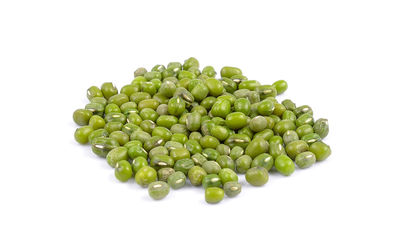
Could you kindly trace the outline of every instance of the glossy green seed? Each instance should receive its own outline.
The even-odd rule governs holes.
[[[218,98],[217,100],[213,105],[211,109],[211,115],[215,117],[219,117],[224,118],[231,112],[231,105],[229,101],[224,99],[219,100]]]
[[[283,136],[284,133],[289,130],[294,130],[296,129],[296,125],[292,122],[294,121],[286,120],[281,120],[275,124],[274,129],[275,134],[280,134],[278,135]]]
[[[288,86],[287,82],[283,80],[279,80],[275,82],[271,85],[274,86],[276,88],[277,92],[278,95],[283,93],[287,90]]]
[[[141,111],[145,108],[150,108],[154,110],[156,110],[160,103],[155,99],[146,99],[141,101],[140,101],[137,106],[139,111]]]
[[[108,99],[108,103],[111,104],[115,104],[120,107],[121,107],[122,104],[129,102],[129,98],[126,94],[122,93],[121,94],[117,94],[112,96]]]
[[[136,113],[132,113],[127,116],[127,121],[128,123],[132,123],[138,126],[140,125],[140,123],[144,120],[139,116],[140,115]]]
[[[162,169],[160,168],[173,167],[174,165],[174,161],[170,156],[161,154],[157,154],[152,157],[150,161],[150,166],[157,170]]]
[[[135,179],[136,183],[143,187],[147,187],[150,183],[155,182],[157,179],[157,171],[153,168],[149,166],[144,166],[138,170],[135,175]]]
[[[107,100],[114,95],[118,94],[118,89],[110,82],[105,82],[107,83],[103,83],[101,87],[101,92],[102,90],[103,95]]]
[[[255,80],[244,80],[246,81],[242,81],[239,85],[238,88],[241,89],[247,89],[251,91],[255,91],[256,87],[257,87],[261,85],[260,82],[259,82]]]
[[[98,115],[94,115],[90,118],[89,122],[89,126],[93,128],[95,130],[102,128],[104,128],[105,124],[105,120],[100,116]]]
[[[165,143],[164,147],[167,148],[167,149],[169,152],[174,149],[181,148],[185,147],[183,146],[184,145],[178,142],[173,141],[169,141]]]
[[[222,168],[228,168],[232,170],[235,170],[235,164],[234,160],[230,157],[226,155],[220,155],[216,160],[216,161],[220,166]]]
[[[185,186],[186,182],[186,177],[184,173],[180,171],[176,171],[176,172],[170,175],[167,180],[170,187],[174,189],[179,189]]]
[[[176,161],[181,159],[190,158],[190,153],[187,149],[183,148],[175,148],[177,149],[172,149],[170,152],[170,156]]]
[[[205,157],[209,160],[215,161],[220,155],[215,149],[209,148],[205,148],[204,150],[203,148],[202,155]]]
[[[260,167],[264,168],[268,171],[272,168],[274,164],[274,160],[272,156],[266,153],[263,153],[254,158],[251,164],[251,168],[256,167]]]
[[[254,186],[261,186],[267,183],[269,178],[268,171],[265,169],[261,167],[253,167],[246,171],[245,178],[248,183]]]
[[[205,85],[207,86],[210,95],[216,97],[222,94],[224,89],[222,83],[218,80],[214,78],[210,78],[205,81]]]
[[[231,151],[230,147],[224,144],[219,144],[216,148],[216,149],[219,153],[221,155],[227,155],[229,156],[231,152]]]
[[[83,126],[88,125],[89,121],[93,114],[92,112],[86,109],[78,109],[74,111],[73,115],[73,119],[75,123],[81,126]]]
[[[249,128],[254,132],[259,132],[267,128],[267,119],[265,117],[261,116],[257,116],[253,118],[252,118],[249,123]]]
[[[175,162],[174,169],[176,171],[180,171],[187,175],[189,171],[193,166],[194,168],[194,162],[193,160],[189,158],[184,158],[186,159],[181,159]]]
[[[262,85],[260,86],[256,86],[254,90],[254,91],[258,93],[261,99],[263,100],[269,97],[275,97],[277,95],[277,91],[276,88],[270,85]]]
[[[277,135],[272,137],[269,139],[269,144],[278,143],[283,144],[284,142],[282,137]]]
[[[159,136],[155,136],[151,137],[144,142],[143,147],[147,152],[154,148],[158,146],[160,146],[164,145],[165,142],[164,139]]]
[[[246,126],[247,124],[247,117],[244,113],[240,112],[233,112],[226,116],[226,124],[230,129],[237,130],[242,128]]]
[[[249,144],[251,141],[250,137],[248,135],[242,134],[233,134],[226,139],[225,144],[232,148],[235,146],[239,146],[243,148],[246,148]]]
[[[203,116],[207,115],[207,111],[203,106],[199,105],[194,105],[191,111],[192,113],[195,112],[199,113],[202,117]]]
[[[143,148],[139,146],[131,146],[128,150],[128,154],[130,158],[131,159],[135,159],[135,158],[140,156],[145,158],[147,159],[148,154],[146,150]]]
[[[287,176],[291,175],[294,171],[295,170],[295,166],[293,162],[288,156],[284,155],[279,155],[275,160],[275,167],[277,171],[286,176]]]
[[[199,142],[202,136],[201,133],[197,132],[191,132],[189,136],[189,140],[195,140]]]
[[[145,79],[149,81],[155,79],[162,79],[162,76],[160,72],[156,71],[151,71],[146,73],[145,72],[144,77],[147,78]]]
[[[172,134],[167,128],[163,127],[155,127],[152,132],[152,137],[157,136],[161,137],[164,141],[164,142],[169,141],[171,140]]]
[[[140,91],[140,87],[137,85],[129,84],[124,86],[123,86],[120,91],[121,94],[124,94],[128,96],[129,98],[133,93],[138,92]]]
[[[296,106],[294,102],[289,99],[286,99],[282,101],[282,103],[286,108],[287,110],[294,111],[296,108]]]
[[[314,124],[314,120],[312,115],[308,113],[307,113],[305,114],[304,114],[297,118],[295,122],[297,127],[299,127],[303,125],[308,124],[312,126]]]
[[[137,93],[133,93],[130,97],[130,100],[135,103],[138,104],[142,101],[147,99],[151,99],[151,95],[149,93],[143,92],[135,92]]]
[[[224,77],[220,80],[223,86],[227,92],[232,93],[235,91],[236,91],[237,87],[237,83],[230,79],[225,77]]]
[[[114,172],[115,176],[119,181],[124,182],[128,181],[133,175],[132,167],[131,167],[130,163],[126,160],[121,160],[117,162],[115,166],[115,170]]]
[[[168,115],[162,115],[158,117],[157,121],[157,125],[165,127],[169,129],[174,125],[178,123],[178,118],[174,116]]]
[[[96,103],[100,104],[105,107],[107,104],[107,99],[106,99],[103,97],[94,97],[91,99],[90,100],[91,103]]]
[[[299,117],[304,114],[308,113],[312,115],[313,113],[313,111],[311,107],[307,105],[303,105],[303,106],[298,107],[295,109],[293,111],[297,117]]]
[[[91,86],[91,87],[87,89],[87,96],[88,100],[92,100],[95,97],[103,97],[103,93],[101,92],[100,88],[99,88],[96,86]]]
[[[203,188],[216,187],[220,187],[222,186],[222,182],[220,177],[216,174],[209,174],[203,177],[202,184]]]
[[[251,127],[247,126],[237,131],[239,133],[237,134],[242,134],[246,135],[251,139],[253,138],[254,132],[249,128]]]
[[[321,141],[321,137],[316,133],[312,133],[305,135],[300,139],[304,141],[309,145],[313,144],[313,143]]]
[[[122,126],[121,130],[130,136],[134,131],[141,130],[141,129],[138,125],[131,123],[126,123],[126,124]]]
[[[158,121],[161,116],[164,116],[168,115],[168,105],[166,104],[161,104],[157,107],[156,111],[160,116],[157,120]],[[172,123],[171,127],[173,125]]]
[[[224,197],[224,190],[218,187],[208,187],[205,191],[205,198],[206,202],[212,204],[219,203]]]
[[[315,154],[317,162],[318,161],[322,161],[329,157],[331,153],[331,151],[330,146],[322,142],[316,142],[312,144],[311,145],[309,149],[311,152]]]
[[[221,77],[231,78],[232,76],[237,75],[241,75],[242,73],[241,69],[240,69],[236,67],[234,67],[226,66],[222,68],[220,72]]]
[[[188,130],[192,131],[196,131],[200,129],[201,123],[201,114],[197,112],[192,112],[194,113],[189,113],[186,119],[186,126]]]
[[[171,141],[179,142],[183,144],[185,144],[188,140],[188,136],[187,138],[186,134],[180,133],[174,133],[171,137]]]
[[[119,161],[124,160],[128,160],[128,149],[125,147],[116,147],[109,152],[106,157],[107,163],[112,167],[116,167],[116,165]]]
[[[299,140],[299,138],[296,132],[297,131],[291,130],[286,131],[283,135],[283,140],[285,144],[286,145],[287,145],[291,142],[298,140]]]
[[[108,131],[104,129],[93,130],[89,135],[88,138],[89,143],[92,144],[92,141],[96,138],[101,137],[105,138],[103,137],[108,137],[109,135]]]
[[[168,155],[169,153],[168,149],[166,147],[162,146],[159,146],[154,148],[149,151],[149,155],[148,155],[151,160],[155,155]]]
[[[269,154],[275,159],[280,155],[286,154],[285,148],[284,147],[282,143],[278,142],[271,142],[269,146]]]
[[[194,67],[198,68],[199,66],[199,62],[196,58],[192,57],[189,58],[184,61],[183,68],[184,70],[188,70],[189,68]]]
[[[185,103],[183,99],[179,97],[174,97],[170,99],[168,103],[168,113],[175,116],[179,116],[184,112],[185,108]]]
[[[138,146],[142,147],[142,143],[140,141],[136,140],[131,140],[133,141],[130,141],[123,146],[127,148],[128,148],[128,149],[133,146]]]
[[[218,139],[216,137],[210,136],[205,136],[200,139],[200,143],[203,148],[211,148],[215,149],[220,143]]]
[[[194,154],[191,158],[194,161],[195,165],[200,166],[202,166],[203,163],[207,161],[207,158],[205,157],[201,154],[199,153]]]
[[[144,143],[149,139],[151,138],[151,135],[148,133],[141,130],[137,130],[133,132],[130,137],[130,140],[138,140],[143,143]]]
[[[201,153],[202,152],[202,148],[199,142],[195,140],[188,140],[184,145],[184,146],[192,155],[197,153]]]
[[[142,67],[141,67],[137,69],[136,69],[134,73],[134,77],[140,76],[144,76],[145,72],[146,74],[147,72],[146,68]]]
[[[208,97],[207,97],[201,101],[200,105],[207,109],[208,110],[210,110],[213,105],[216,101],[217,99],[214,97],[210,96]]]
[[[85,110],[86,109],[90,111],[95,115],[101,115],[99,116],[103,115],[105,107],[103,104],[91,102],[92,103],[90,103],[85,106]]]
[[[307,168],[311,166],[316,162],[316,158],[314,154],[314,153],[308,151],[306,152],[301,153],[296,156],[295,161],[296,165],[300,168]]]
[[[257,138],[259,137],[267,141],[268,141],[274,136],[274,132],[270,129],[266,129],[262,131],[257,133],[253,136],[253,138]]]
[[[201,83],[199,83],[191,89],[191,93],[196,101],[200,102],[201,101],[206,98],[209,92],[208,88],[205,84]]]
[[[243,148],[239,146],[236,146],[231,149],[230,157],[233,159],[231,160],[235,160],[244,154],[244,150]]]
[[[213,161],[207,161],[203,163],[202,168],[209,174],[218,174],[221,169],[220,165],[217,162]]]
[[[139,114],[140,116],[143,120],[147,120],[156,121],[158,117],[157,111],[156,113],[155,110],[154,110],[150,108],[145,108],[141,110]]]
[[[231,181],[230,182],[226,182],[223,187],[225,194],[229,197],[234,197],[241,193],[241,184],[237,182]]]
[[[148,166],[147,158],[146,158],[142,156],[137,156],[139,157],[134,158],[132,162],[132,168],[135,174],[141,169],[139,168],[145,167],[143,166]]]
[[[234,108],[236,112],[241,112],[245,114],[245,115],[249,115],[250,111],[250,107],[251,105],[249,100],[245,98],[240,98],[236,100],[234,104]]]
[[[140,123],[140,128],[144,131],[150,134],[151,134],[155,127],[156,127],[156,123],[150,120],[145,120]]]
[[[283,112],[282,116],[282,120],[290,120],[294,122],[298,119],[297,118],[293,111],[289,110],[287,110]]]
[[[322,139],[326,137],[328,135],[329,131],[329,127],[328,120],[323,118],[321,118],[316,121],[315,122],[313,128],[315,133],[317,133],[321,138]]]
[[[83,126],[83,127],[76,129],[74,136],[76,141],[81,144],[85,144],[88,143],[89,139],[89,135],[93,132],[93,128],[90,126]]]
[[[261,138],[255,138],[255,139],[251,141],[247,147],[246,146],[245,154],[251,156],[249,157],[254,158],[260,154],[265,153],[268,151],[269,144],[268,143],[268,142]]]
[[[215,70],[212,66],[205,66],[202,71],[202,74],[208,75],[207,76],[212,78],[215,77],[216,73],[217,74]]]
[[[181,99],[187,103],[185,104],[190,104],[194,102],[194,98],[192,94],[185,88],[181,87],[178,87],[175,92],[174,95],[174,97],[178,97],[183,98]]]
[[[252,161],[252,158],[250,156],[246,155],[243,155],[238,158],[237,158],[235,162],[236,164],[236,170],[238,173],[242,173],[242,174],[246,173],[248,169],[250,169]]]
[[[258,104],[257,108],[257,112],[261,115],[267,116],[265,115],[271,115],[273,112],[275,107],[274,102],[266,99],[264,100]]]
[[[168,178],[171,174],[175,173],[175,170],[172,168],[168,167],[166,168],[162,168],[157,171],[158,175],[158,180],[162,181],[167,182]]]
[[[314,133],[314,130],[312,126],[308,124],[306,124],[301,126],[296,129],[296,133],[298,134],[299,138],[301,138],[306,135],[313,133]]]
[[[202,167],[198,166],[193,166],[188,172],[188,177],[190,181],[193,186],[198,186],[202,184],[203,179],[207,174],[207,173]]]
[[[162,181],[157,181],[149,184],[148,191],[149,196],[155,200],[160,200],[164,198],[169,194],[170,188],[170,187],[166,182]]]
[[[122,131],[112,131],[114,132],[110,133],[109,137],[114,139],[122,146],[126,144],[130,140],[130,136],[124,132]]]
[[[107,123],[112,122],[117,122],[123,124],[126,122],[127,118],[124,114],[115,112],[111,112],[113,113],[109,113],[105,116],[105,120]]]
[[[218,174],[221,179],[221,181],[223,185],[228,182],[236,182],[238,181],[238,177],[236,173],[231,169],[227,168],[224,168],[220,170]]]
[[[241,74],[236,74],[238,75],[234,75],[229,78],[235,82],[235,83],[239,84],[244,81],[248,80],[249,79],[245,76]]]
[[[285,149],[288,156],[293,160],[294,160],[297,155],[301,153],[309,150],[309,146],[308,145],[305,141],[301,140],[295,140],[286,145],[286,149]]]
[[[282,115],[286,110],[285,106],[279,103],[275,103],[274,105],[275,107],[273,113],[275,115],[281,117]]]
[[[115,139],[102,137],[98,137],[98,138],[93,139],[91,144],[93,153],[94,153],[99,156],[105,158],[109,152],[110,151],[115,148],[120,146],[119,145],[119,144]]]

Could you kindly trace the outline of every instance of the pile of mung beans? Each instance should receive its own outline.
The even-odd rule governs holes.
[[[225,196],[234,197],[241,192],[241,185],[238,181],[238,174],[245,174],[246,181],[253,186],[261,186],[267,183],[271,169],[289,177],[295,170],[295,164],[300,168],[310,167],[317,161],[325,160],[331,153],[330,147],[321,140],[330,132],[327,119],[314,120],[312,108],[308,105],[296,106],[294,102],[288,99],[278,102],[276,96],[286,91],[288,86],[286,81],[280,80],[270,85],[264,85],[257,81],[248,79],[239,68],[226,66],[221,69],[220,78],[216,78],[217,73],[212,66],[205,66],[201,71],[198,59],[191,57],[182,63],[172,62],[167,65],[155,65],[149,72],[144,68],[137,68],[132,83],[122,87],[120,91],[110,82],[103,83],[101,87],[91,86],[87,91],[87,97],[90,102],[82,109],[76,110],[73,114],[73,119],[80,127],[75,132],[75,140],[81,144],[90,144],[94,154],[107,160],[108,164],[114,168],[115,176],[119,181],[125,182],[133,178],[140,186],[148,188],[149,195],[154,199],[158,200],[168,196],[171,187],[175,190],[184,187],[188,179],[194,187],[204,187],[206,203],[219,203]]]

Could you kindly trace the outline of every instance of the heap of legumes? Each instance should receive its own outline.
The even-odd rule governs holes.
[[[327,119],[314,120],[312,108],[308,105],[296,106],[294,102],[288,99],[278,102],[276,96],[286,91],[288,86],[286,81],[280,80],[270,85],[262,85],[259,81],[247,79],[239,68],[226,66],[220,70],[220,79],[216,77],[217,73],[212,66],[205,66],[201,71],[198,59],[191,57],[182,63],[172,62],[167,65],[156,65],[149,72],[144,68],[137,68],[132,83],[122,87],[120,91],[110,82],[103,83],[101,87],[93,86],[87,90],[87,97],[90,102],[82,109],[76,110],[73,114],[73,119],[80,127],[75,132],[75,138],[78,143],[91,145],[93,153],[106,159],[109,165],[114,168],[115,177],[124,183],[132,178],[140,185],[148,188],[149,195],[154,199],[158,200],[167,196],[171,188],[175,190],[184,187],[188,179],[193,186],[204,188],[206,203],[219,203],[225,196],[234,197],[241,192],[241,185],[238,181],[238,174],[244,174],[247,182],[254,186],[261,186],[267,183],[270,169],[274,169],[285,176],[291,175],[295,170],[295,164],[300,168],[311,167],[315,162],[325,160],[331,153],[330,147],[321,140],[330,132]]]

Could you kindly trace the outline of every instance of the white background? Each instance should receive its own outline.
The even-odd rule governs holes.
[[[0,92],[1,96],[0,233],[0,251],[154,251],[158,249],[174,251],[399,251],[400,226],[399,187],[400,176],[399,151],[400,19],[398,1],[172,1],[0,1]],[[213,65],[218,69],[225,65],[239,66],[249,78],[269,84],[278,79],[288,80],[289,90],[278,99],[291,98],[299,105],[307,104],[314,108],[316,118],[325,117],[329,119],[331,131],[325,141],[332,147],[332,154],[329,159],[306,170],[297,170],[290,178],[271,173],[269,182],[261,188],[251,187],[244,182],[242,193],[236,199],[227,199],[217,205],[206,205],[202,189],[190,187],[171,192],[165,200],[157,202],[149,199],[147,192],[132,182],[119,183],[104,160],[94,156],[88,147],[75,143],[73,137],[76,126],[72,120],[72,112],[86,104],[85,91],[90,86],[112,80],[119,88],[133,80],[133,69],[183,60],[191,56],[197,57],[202,66]]]

